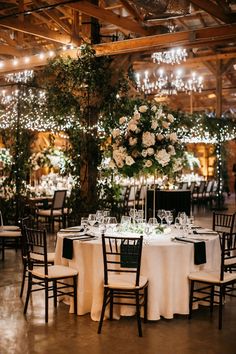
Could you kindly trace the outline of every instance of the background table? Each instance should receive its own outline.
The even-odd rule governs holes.
[[[192,271],[202,269],[216,269],[220,262],[220,245],[218,236],[206,236],[210,239],[206,243],[206,251],[207,263],[199,266],[194,265],[194,248],[192,243],[181,243],[171,241],[171,235],[158,235],[143,247],[141,270],[141,275],[145,275],[149,280],[148,315],[148,320],[159,320],[161,316],[169,319],[173,318],[174,314],[188,314],[189,290],[188,274]],[[90,312],[93,320],[99,320],[103,296],[103,264],[101,240],[87,241],[82,242],[77,240],[73,240],[73,260],[62,258],[62,253],[63,237],[66,235],[59,232],[57,241],[55,263],[71,266],[79,271],[78,290],[78,314],[82,315]],[[115,317],[119,318],[120,315],[132,315],[134,310],[125,306],[116,306],[114,309]]]

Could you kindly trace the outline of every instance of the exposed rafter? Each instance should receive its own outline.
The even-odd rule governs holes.
[[[235,14],[231,14],[227,13],[224,12],[221,6],[210,0],[207,1],[203,0],[191,0],[191,3],[197,6],[213,16],[221,20],[222,22],[227,23],[231,23],[235,21],[236,21],[236,17]]]

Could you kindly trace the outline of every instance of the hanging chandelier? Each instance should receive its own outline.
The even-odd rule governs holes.
[[[152,58],[154,63],[160,64],[162,63],[174,65],[175,64],[179,64],[183,61],[186,61],[186,57],[188,56],[187,50],[184,48],[175,48],[177,49],[172,49],[168,51],[156,52],[152,54],[151,58]]]
[[[171,72],[165,73],[163,69],[160,69],[158,72],[149,74],[149,72],[145,71],[143,76],[139,73],[136,74],[136,79],[137,89],[147,95],[154,94],[158,96],[164,96],[175,95],[179,93],[184,92],[189,94],[192,92],[201,92],[203,85],[203,77],[199,76],[194,72],[191,74],[191,78],[187,80],[184,80],[181,75],[182,74],[181,69],[175,72]]]

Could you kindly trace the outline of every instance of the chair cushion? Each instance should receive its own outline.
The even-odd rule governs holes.
[[[42,209],[40,209],[36,211],[36,214],[40,216],[46,216],[50,217],[51,215],[56,216],[62,216],[62,211],[60,210],[53,210],[53,211],[52,213],[50,209],[46,210]]]
[[[108,285],[104,285],[107,287],[111,288],[130,289],[141,288],[145,286],[148,281],[148,280],[146,277],[142,276],[140,276],[139,286],[136,286],[135,283],[136,279],[136,275],[134,274],[112,274],[114,275],[109,275],[108,280]]]
[[[21,237],[21,231],[3,231],[5,230],[1,231],[0,229],[0,237],[8,237],[10,238]]]
[[[66,266],[58,265],[53,265],[48,267],[48,276],[45,276],[44,267],[36,267],[31,271],[32,275],[33,275],[37,276],[41,278],[58,279],[68,278],[74,276],[78,274],[78,271],[72,268]]]
[[[41,254],[39,254],[31,252],[30,255],[31,258],[36,261],[44,262],[44,256]],[[47,253],[47,259],[49,263],[55,262],[54,261],[55,257],[55,253]]]
[[[191,280],[202,282],[205,282],[223,284],[231,281],[234,280],[236,281],[236,273],[229,273],[225,272],[224,275],[224,280],[222,281],[220,281],[220,276],[219,272],[194,272],[189,274],[188,278]]]
[[[11,225],[4,225],[0,227],[0,232],[1,230],[4,231],[20,231],[20,227],[19,226]]]

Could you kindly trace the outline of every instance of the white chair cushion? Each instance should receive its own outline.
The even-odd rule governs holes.
[[[223,284],[233,280],[236,280],[236,273],[231,273],[225,272],[224,275],[224,280],[222,281],[220,281],[220,276],[219,272],[194,272],[189,274],[189,279],[192,280],[201,282],[201,281],[205,282]]]
[[[20,231],[20,227],[19,226],[9,225],[4,225],[0,227],[0,232],[1,230],[6,231]]]
[[[46,216],[50,217],[51,215],[56,216],[61,216],[63,215],[61,210],[53,210],[52,214],[50,209],[46,210],[42,209],[40,209],[36,211],[36,214],[40,216]]]
[[[0,229],[0,237],[7,237],[12,238],[17,237],[21,237],[21,231],[1,231]]]
[[[135,284],[136,278],[135,274],[112,274],[114,275],[109,275],[108,280],[108,285],[104,285],[107,287],[111,288],[130,289],[141,288],[146,284],[148,280],[146,277],[142,276],[140,276],[139,286],[137,287]]]
[[[44,262],[44,256],[41,254],[39,254],[31,252],[30,255],[31,258],[36,261]],[[53,262],[54,262],[55,257],[55,253],[47,253],[47,258],[48,262],[52,263]]]
[[[60,265],[53,265],[48,267],[48,276],[45,276],[44,267],[35,267],[31,272],[32,274],[41,278],[46,278],[46,277],[50,279],[61,278],[61,279],[74,276],[78,274],[77,270],[76,270],[72,268]]]

